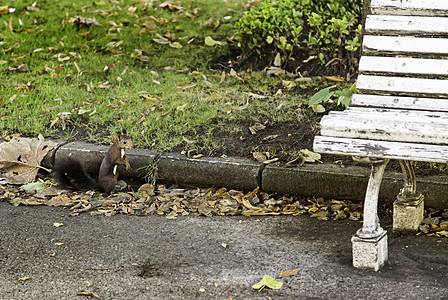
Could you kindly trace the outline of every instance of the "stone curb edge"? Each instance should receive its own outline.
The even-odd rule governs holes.
[[[120,175],[124,177],[143,178],[148,165],[157,161],[158,179],[175,184],[204,187],[208,186],[233,188],[247,190],[253,190],[259,185],[263,191],[270,193],[278,193],[363,201],[370,172],[369,167],[349,166],[342,168],[338,165],[326,164],[307,164],[301,167],[289,168],[272,165],[265,165],[248,159],[204,157],[197,159],[190,158],[178,153],[164,153],[158,156],[154,151],[143,149],[132,149],[127,152],[132,168],[129,172],[124,169],[120,169]],[[48,153],[42,162],[43,166],[51,169],[53,156],[56,161],[64,157],[71,156],[81,160],[87,171],[96,173],[108,147],[81,142],[62,144]],[[436,176],[417,179],[417,189],[425,195],[425,205],[436,208],[448,208],[448,178]],[[402,174],[394,172],[385,172],[380,193],[380,202],[385,203],[392,203],[395,199],[403,185]]]

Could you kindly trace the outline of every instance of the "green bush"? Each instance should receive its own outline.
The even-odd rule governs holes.
[[[255,54],[261,57],[265,55],[271,56],[279,52],[285,57],[292,57],[307,62],[313,61],[318,64],[323,65],[333,62],[343,64],[346,68],[352,64],[353,53],[360,47],[359,36],[361,29],[361,10],[362,0],[264,0],[255,8],[250,8],[235,25],[236,33],[235,37],[246,55]]]

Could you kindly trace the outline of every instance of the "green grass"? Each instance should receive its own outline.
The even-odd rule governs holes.
[[[137,147],[151,147],[156,149],[169,150],[182,145],[186,148],[202,147],[210,153],[216,148],[226,146],[213,139],[213,131],[237,132],[243,130],[238,124],[242,120],[253,123],[282,122],[293,119],[311,119],[309,113],[296,108],[308,102],[309,92],[305,97],[303,90],[298,87],[288,90],[282,87],[282,78],[270,77],[260,72],[239,72],[245,83],[230,75],[230,69],[226,69],[225,81],[221,80],[222,70],[217,69],[218,57],[231,59],[233,24],[242,14],[244,9],[237,0],[220,1],[200,0],[179,0],[181,8],[173,11],[159,7],[163,1],[128,0],[100,1],[93,5],[91,0],[67,1],[38,1],[38,12],[28,8],[34,1],[10,1],[15,11],[9,14],[0,15],[0,120],[0,135],[15,133],[30,136],[41,134],[47,137],[70,139],[82,139],[95,142],[108,142],[111,134],[126,128]],[[76,15],[96,19],[102,26],[78,26],[70,23]],[[158,35],[169,37],[183,47],[177,48],[156,42]],[[208,36],[228,44],[222,46],[205,46],[204,39]],[[14,71],[20,64],[27,64],[29,72]],[[249,93],[265,95],[262,99],[251,97]],[[276,99],[275,94],[281,87],[284,94]],[[60,117],[67,114],[64,127]],[[313,90],[315,82],[304,88]],[[184,138],[194,141],[188,144]]]

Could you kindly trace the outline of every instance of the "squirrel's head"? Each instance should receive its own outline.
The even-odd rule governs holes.
[[[133,147],[133,143],[131,139],[127,134],[126,130],[124,129],[122,132],[117,134],[117,138],[114,138],[113,136],[113,142],[117,144],[118,147],[124,150],[127,150],[132,148]]]

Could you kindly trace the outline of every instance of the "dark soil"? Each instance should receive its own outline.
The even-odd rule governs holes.
[[[240,129],[236,132],[230,132],[217,129],[212,132],[214,142],[218,144],[218,147],[212,150],[202,149],[200,144],[195,146],[199,146],[199,151],[207,151],[206,155],[220,156],[224,155],[228,156],[252,158],[252,152],[265,152],[274,153],[283,163],[293,159],[292,155],[301,149],[312,149],[314,135],[312,122],[301,122],[298,120],[293,120],[286,122],[267,122],[265,129],[254,134],[250,132],[249,127],[254,125],[255,122],[247,120],[236,120],[234,121],[225,121],[229,125],[236,126]],[[199,128],[198,135],[206,132],[206,128]],[[180,145],[176,150],[180,151],[184,149],[184,145]]]

